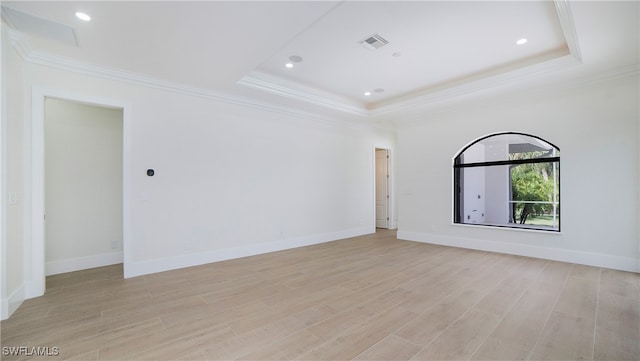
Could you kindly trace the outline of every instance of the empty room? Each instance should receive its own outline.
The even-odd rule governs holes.
[[[2,360],[640,360],[640,2],[628,1],[265,1],[2,1],[0,169],[0,333]]]

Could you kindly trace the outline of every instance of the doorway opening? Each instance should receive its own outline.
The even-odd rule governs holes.
[[[388,149],[379,148],[375,148],[375,228],[388,229],[392,228],[391,223],[391,214],[390,173],[390,158]]]
[[[45,267],[47,276],[123,263],[123,258],[123,188],[123,109],[82,103],[46,96],[44,129],[45,137],[45,191]]]
[[[25,287],[24,292],[25,299],[43,296],[46,287],[47,263],[46,253],[45,200],[45,131],[46,101],[50,98],[105,108],[119,109],[122,115],[121,120],[122,127],[121,138],[121,194],[116,196],[121,198],[120,216],[122,221],[121,242],[117,245],[112,242],[119,239],[109,239],[107,246],[111,251],[111,246],[122,247],[120,252],[118,261],[123,264],[123,277],[127,278],[129,261],[131,232],[130,193],[131,113],[131,103],[108,98],[88,96],[84,94],[72,93],[63,90],[41,87],[32,87],[32,113],[30,128],[25,138],[25,146],[31,151],[30,164],[25,173],[27,188],[31,190],[25,193],[25,214],[29,215],[26,219],[27,227],[31,235],[24,244]],[[96,258],[92,256],[73,256],[63,263],[66,272],[72,271],[71,266],[78,267],[77,269],[97,267]],[[94,172],[100,165],[96,161],[94,165],[84,170],[86,172]],[[104,262],[105,256],[96,256]],[[112,259],[108,263],[117,262]],[[101,192],[96,187],[95,192]],[[108,252],[114,254],[119,252]]]

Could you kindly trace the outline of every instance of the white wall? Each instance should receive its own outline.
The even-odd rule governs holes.
[[[282,242],[294,244],[333,239],[343,234],[360,234],[373,230],[369,207],[372,194],[372,145],[378,137],[368,131],[311,122],[284,114],[272,113],[173,95],[159,94],[155,97],[134,100],[135,111],[133,165],[132,173],[133,259],[145,269],[187,263],[188,255],[218,257],[214,251],[225,250],[232,253],[244,250],[269,250],[268,242]],[[145,175],[146,168],[154,168],[157,174],[151,178]],[[169,105],[158,108],[157,103]],[[141,201],[143,192],[147,200]]]
[[[20,154],[24,150],[24,160],[9,166],[9,172],[16,174],[18,183],[29,191],[25,196],[25,218],[9,227],[28,231],[22,236],[7,239],[8,257],[22,263],[24,249],[24,267],[9,271],[22,287],[27,286],[26,297],[36,296],[29,285],[41,283],[33,256],[44,249],[30,232],[40,219],[31,214],[39,192],[30,193],[42,180],[33,174],[31,167],[38,162],[37,139],[31,136],[38,126],[41,105],[31,103],[32,94],[41,94],[71,99],[90,97],[99,105],[102,98],[124,104],[125,172],[124,186],[131,196],[124,200],[124,240],[125,276],[129,277],[220,260],[317,243],[373,232],[375,228],[374,211],[374,148],[379,144],[395,148],[395,133],[334,119],[314,118],[292,111],[217,100],[216,95],[138,85],[112,79],[110,75],[97,77],[24,61],[14,66],[23,68],[24,78],[17,83],[16,99],[8,100],[9,112],[17,113],[16,124],[23,128],[10,132],[9,153]],[[148,168],[155,168],[156,176],[145,175]]]
[[[122,262],[123,208],[123,110],[119,109],[95,106],[51,98],[47,98],[45,106],[45,161],[46,271],[47,275],[62,273]]]
[[[425,113],[423,121],[401,127],[398,131],[398,186],[399,238],[533,256],[638,271],[638,236],[639,133],[639,101],[638,76],[633,76],[574,89],[552,91],[547,94],[511,94],[459,105],[445,113]],[[539,136],[558,146],[561,151],[561,234],[458,225],[452,225],[452,157],[467,143],[481,136],[500,131],[518,131]]]
[[[24,218],[24,187],[23,180],[24,172],[23,129],[22,112],[24,108],[23,94],[23,72],[21,59],[12,48],[7,33],[3,31],[2,36],[2,164],[2,228],[2,252],[1,259],[2,279],[1,286],[2,290],[1,309],[3,318],[14,311],[19,305],[24,297],[24,285],[25,273],[23,260]]]

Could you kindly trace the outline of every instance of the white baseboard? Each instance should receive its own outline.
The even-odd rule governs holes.
[[[66,259],[64,260],[51,261],[46,263],[46,276],[93,268],[116,264],[123,263],[123,252],[114,252],[112,253],[108,253],[90,256]]]
[[[276,241],[260,243],[239,247],[229,248],[205,252],[193,253],[172,257],[136,262],[131,262],[125,263],[124,270],[124,277],[128,278],[176,269],[250,256],[284,250],[328,242],[336,240],[370,234],[375,232],[375,228],[369,227],[361,227],[340,231],[313,235]]]
[[[7,299],[2,299],[0,302],[1,303],[0,318],[2,320],[8,319],[17,309],[21,305],[25,298],[25,293],[23,284],[21,286],[9,295]]]
[[[640,272],[640,266],[637,259],[630,257],[626,257],[556,248],[540,247],[536,246],[468,238],[456,237],[425,233],[405,231],[397,231],[397,239],[399,239],[434,244],[487,251],[531,257],[606,268],[632,272]]]

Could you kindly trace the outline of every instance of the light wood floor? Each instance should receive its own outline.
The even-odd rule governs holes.
[[[48,277],[46,296],[26,301],[11,318],[1,323],[2,346],[59,347],[60,356],[42,359],[130,359],[134,360],[191,359],[205,360],[230,359],[433,360],[583,360],[640,360],[640,275],[600,268],[396,240],[394,231],[381,231],[376,234],[291,250],[123,280],[121,266],[112,266]],[[3,356],[3,360],[30,358]]]

